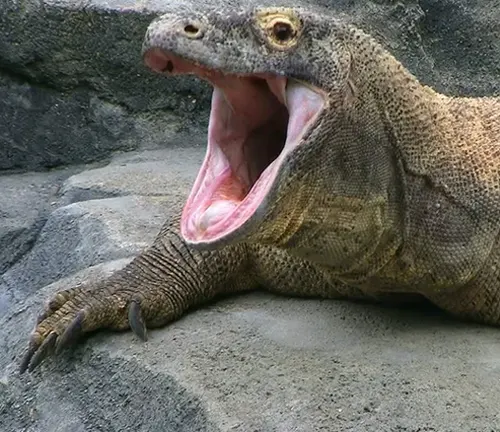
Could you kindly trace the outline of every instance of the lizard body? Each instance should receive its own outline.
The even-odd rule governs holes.
[[[263,287],[275,293],[298,296],[408,301],[424,298],[456,316],[500,325],[500,98],[449,98],[422,84],[370,36],[340,19],[299,8],[272,7],[221,12],[198,7],[169,11],[151,23],[144,40],[143,55],[147,67],[164,74],[194,74],[214,85],[206,158],[183,210],[163,227],[152,246],[111,277],[92,286],[74,287],[54,295],[39,318],[20,370],[33,369],[49,354],[62,349],[82,334],[105,327],[120,330],[131,328],[141,339],[147,339],[147,328],[162,326],[184,314],[188,309],[224,293],[240,292]]]

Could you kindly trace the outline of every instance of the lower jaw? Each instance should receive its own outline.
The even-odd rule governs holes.
[[[219,244],[231,238],[259,212],[260,205],[265,205],[267,195],[276,177],[282,159],[282,155],[269,165],[246,195],[241,184],[234,176],[228,167],[215,178],[209,180],[205,178],[197,179],[189,198],[184,208],[181,219],[181,234],[186,242],[191,245],[200,247]],[[207,186],[204,190],[196,190],[197,184]],[[199,178],[208,170],[203,166]],[[231,188],[231,193],[224,195],[223,191]],[[204,164],[210,156],[208,153]]]

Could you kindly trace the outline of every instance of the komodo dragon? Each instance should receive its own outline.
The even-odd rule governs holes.
[[[106,280],[85,287],[79,286],[57,293],[40,316],[21,364],[21,371],[34,369],[44,358],[77,340],[82,334],[102,328],[121,330],[131,328],[142,340],[147,338],[147,328],[163,326],[179,317],[191,307],[223,293],[234,293],[264,287],[275,293],[328,298],[401,299],[424,298],[457,317],[500,325],[500,98],[465,98],[444,96],[423,85],[371,37],[339,18],[301,8],[271,7],[222,12],[199,4],[194,9],[178,7],[151,22],[143,43],[143,60],[154,71],[167,74],[194,74],[214,85],[208,132],[208,150],[183,211],[164,226],[152,246]]]

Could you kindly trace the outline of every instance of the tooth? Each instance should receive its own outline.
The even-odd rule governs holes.
[[[276,97],[278,100],[286,106],[286,87],[288,80],[286,77],[276,77],[267,80],[267,83],[270,90]]]
[[[287,139],[284,147],[291,146],[297,143],[300,138],[324,106],[324,100],[320,94],[315,91],[310,87],[300,82],[292,81],[287,88],[287,99],[288,103],[287,107],[290,115],[287,130]]]
[[[234,112],[234,109],[231,103],[231,102],[227,96],[225,91],[221,88],[214,86],[212,98],[212,103],[214,106],[217,102],[221,106],[226,106],[230,108],[230,111]],[[220,101],[221,102],[224,101],[221,105]]]

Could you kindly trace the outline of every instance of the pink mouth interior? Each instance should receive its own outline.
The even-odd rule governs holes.
[[[175,74],[193,74],[210,82],[214,86],[209,123],[207,152],[203,163],[184,208],[181,219],[181,233],[186,241],[193,243],[207,243],[223,238],[243,225],[253,215],[268,193],[276,177],[280,165],[286,154],[299,144],[303,135],[313,123],[324,106],[324,98],[321,94],[298,82],[283,77],[270,75],[232,75],[198,65],[158,49],[152,49],[144,55],[145,64],[157,72]]]

